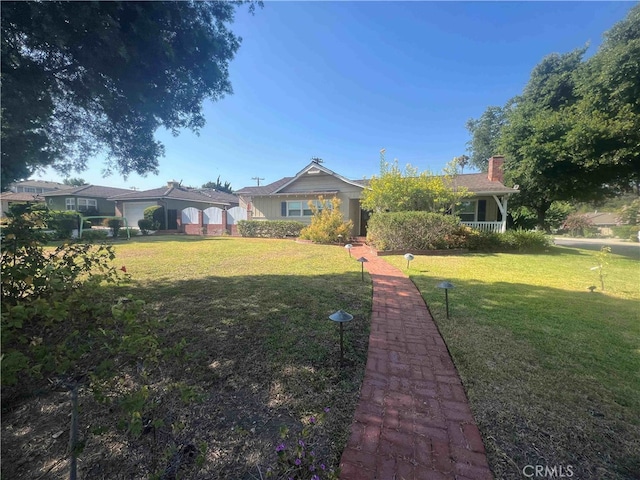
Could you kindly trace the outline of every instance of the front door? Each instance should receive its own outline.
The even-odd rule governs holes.
[[[362,236],[366,236],[367,234],[367,226],[371,213],[370,211],[361,209],[360,214],[360,231],[359,235]]]

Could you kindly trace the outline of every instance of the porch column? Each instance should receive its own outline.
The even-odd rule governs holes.
[[[501,200],[497,195],[493,195],[494,200],[495,200],[499,210],[501,212],[502,216],[501,229],[501,233],[504,233],[506,230],[507,208],[508,202],[508,195],[504,195]]]

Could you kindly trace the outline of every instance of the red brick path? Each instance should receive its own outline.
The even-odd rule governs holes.
[[[364,255],[370,261],[364,264],[371,276],[373,284],[373,310],[366,371],[348,442],[341,459],[341,480],[492,479],[482,439],[471,412],[463,386],[443,340],[417,288],[401,271],[369,252],[368,248],[360,246],[352,249],[352,255],[357,258]]]

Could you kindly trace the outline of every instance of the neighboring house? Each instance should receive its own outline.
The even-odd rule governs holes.
[[[600,234],[605,236],[609,236],[613,235],[612,227],[622,225],[618,214],[609,212],[600,212],[596,211],[594,212],[585,214],[585,217],[591,222],[593,226],[597,228]]]
[[[108,199],[115,202],[116,215],[125,217],[129,226],[137,228],[138,220],[144,219],[144,210],[149,207],[158,205],[164,208],[166,230],[177,230],[183,224],[181,212],[187,209],[192,209],[203,211],[209,208],[216,208],[224,211],[231,207],[238,205],[239,201],[235,195],[208,189],[193,189],[180,186],[179,182],[171,181],[164,187],[143,191],[130,191],[124,195],[117,195]],[[202,218],[200,218],[200,227],[202,224]]]
[[[54,191],[71,189],[73,187],[62,183],[39,180],[27,180],[23,181],[15,182],[9,185],[9,191],[17,193],[25,193],[40,194]]]
[[[353,221],[352,235],[365,236],[369,212],[362,209],[360,203],[363,190],[368,187],[369,180],[350,180],[328,169],[316,161],[313,161],[292,177],[286,177],[265,186],[245,187],[235,192],[240,198],[240,204],[249,210],[249,218],[253,220],[295,220],[310,223],[312,214],[307,202],[316,201],[322,195],[326,200],[337,196],[341,201],[340,208],[345,219]],[[489,161],[489,173],[465,174],[457,175],[454,180],[454,187],[465,187],[473,196],[465,200],[458,209],[458,213],[464,223],[478,229],[501,232],[506,229],[506,215],[509,195],[519,192],[516,188],[505,187],[502,182],[503,157],[492,157]]]
[[[131,192],[131,190],[119,188],[93,185],[85,185],[63,190],[48,192],[42,194],[49,209],[54,210],[75,211],[91,215],[113,216],[116,214],[115,203],[112,198]]]
[[[0,214],[0,218],[4,217],[9,210],[9,207],[13,204],[40,203],[43,203],[44,201],[42,197],[34,193],[22,193],[8,192],[4,192],[0,194],[1,209]]]

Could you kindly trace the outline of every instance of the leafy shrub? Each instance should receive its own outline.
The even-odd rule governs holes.
[[[151,230],[153,230],[154,225],[153,221],[145,218],[143,219],[138,220],[138,226],[143,236],[144,235],[148,235]]]
[[[114,239],[119,237],[119,233],[121,228],[123,224],[122,220],[118,219],[110,218],[111,219],[106,219],[105,224],[110,228],[112,236]]]
[[[464,244],[464,231],[457,217],[427,212],[376,212],[371,216],[368,225],[367,241],[379,250],[428,250],[458,248]]]
[[[515,250],[521,252],[534,252],[543,251],[548,248],[551,244],[550,238],[542,231],[524,230],[509,230],[502,234],[498,234],[501,238],[501,242],[505,250]]]
[[[476,230],[469,228],[465,233],[465,247],[472,251],[495,252],[502,251],[504,248],[502,240],[502,234],[492,232]]]
[[[304,223],[297,221],[268,221],[242,220],[238,222],[238,231],[242,237],[276,238],[297,237],[305,226]]]
[[[126,239],[130,237],[134,237],[137,236],[140,231],[138,229],[134,228],[122,228],[119,230],[118,237],[121,238]],[[126,234],[128,230],[129,234]]]
[[[640,224],[640,199],[635,199],[630,203],[621,208],[619,212],[620,221],[623,223],[634,226]]]
[[[143,213],[144,219],[152,221],[152,230],[165,230],[165,222],[164,207],[157,205],[146,208]]]
[[[310,240],[317,243],[335,243],[341,238],[349,238],[353,224],[351,220],[345,222],[339,207],[341,203],[339,199],[335,197],[331,200],[325,200],[321,195],[319,198],[320,209],[314,202],[309,202],[309,206],[313,214],[310,225],[304,228],[300,232],[300,238]]]
[[[82,237],[81,241],[92,242],[100,242],[105,240],[108,236],[107,231],[103,230],[83,230]]]
[[[79,217],[76,212],[68,211],[56,211],[50,213],[47,223],[48,228],[55,231],[55,238],[60,239],[67,239],[71,238],[73,230],[79,228]]]
[[[617,237],[622,239],[626,239],[638,242],[638,231],[640,231],[640,225],[622,225],[620,226],[616,226],[612,227],[613,234]]]

